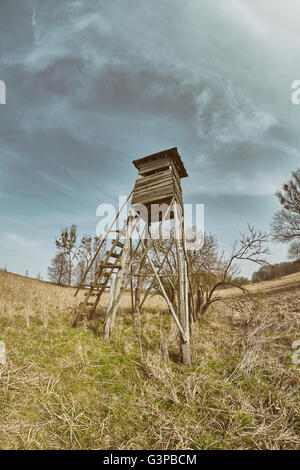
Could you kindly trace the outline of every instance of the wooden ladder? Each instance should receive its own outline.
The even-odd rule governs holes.
[[[112,244],[110,250],[106,252],[105,258],[100,264],[100,268],[93,282],[89,284],[80,285],[80,289],[85,289],[84,300],[79,304],[78,311],[76,315],[72,326],[75,328],[83,315],[85,315],[89,321],[91,319],[104,292],[111,287],[109,283],[113,274],[117,272],[121,267],[119,263],[123,250],[124,244],[120,239],[125,236],[123,231],[117,231],[117,236],[115,240],[112,240]]]

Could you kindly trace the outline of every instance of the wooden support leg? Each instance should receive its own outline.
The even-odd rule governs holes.
[[[137,285],[135,293],[135,300],[133,314],[133,321],[135,326],[139,326],[140,314],[141,295],[143,283],[145,270],[146,258],[145,256],[144,258],[140,265],[139,270],[139,274],[137,282]],[[144,240],[144,245],[147,249],[147,246],[148,240],[147,235]]]
[[[186,342],[180,335],[180,342],[181,362],[185,365],[191,365],[191,357],[189,335],[189,317],[187,309],[189,304],[186,300],[186,271],[184,254],[182,241],[183,233],[183,216],[181,207],[177,204],[174,204],[174,219],[175,237],[177,254],[178,270],[178,282],[179,304],[179,318],[181,326],[186,335]]]

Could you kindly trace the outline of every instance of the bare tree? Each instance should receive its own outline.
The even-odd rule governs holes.
[[[241,285],[236,280],[239,269],[239,261],[249,261],[261,265],[267,264],[264,257],[269,251],[266,244],[268,240],[268,235],[260,231],[256,231],[255,228],[248,225],[249,234],[241,234],[241,238],[234,243],[231,253],[227,258],[222,254],[216,262],[216,265],[212,273],[213,275],[209,281],[199,286],[197,294],[197,307],[196,309],[197,317],[204,315],[210,305],[219,301],[223,301],[223,298],[217,295],[218,289],[228,287],[238,287],[242,292],[247,293],[247,289]]]
[[[87,235],[83,235],[80,242],[77,252],[77,261],[76,272],[77,282],[79,286],[81,284],[87,267],[92,256],[92,237]],[[89,278],[90,278],[90,272],[89,274]],[[87,279],[87,283],[88,281],[89,279]]]
[[[276,195],[282,207],[283,208],[274,214],[271,226],[272,228],[273,239],[280,242],[287,243],[299,237],[300,237],[300,169],[295,170],[297,171],[292,172],[292,176],[290,180],[282,186],[282,190],[277,192]]]
[[[76,269],[77,275],[77,281],[80,285],[82,281],[87,268],[93,256],[95,255],[102,240],[102,236],[95,236],[94,238],[88,235],[84,235],[81,239],[80,244],[77,251],[77,265]],[[95,279],[100,269],[100,264],[103,258],[106,247],[105,243],[102,248],[98,254],[88,275],[86,278],[86,282],[93,282]]]
[[[107,250],[107,241],[104,241],[104,243],[102,247],[96,257],[91,269],[91,281],[95,281],[97,277],[100,270],[100,265],[104,258]],[[100,235],[94,237],[92,243],[92,256],[93,258],[96,254],[102,242],[103,237],[104,236]]]
[[[192,251],[187,251],[187,258],[189,274],[191,312],[193,309],[193,295],[199,290],[200,286],[213,286],[217,279],[220,269],[220,264],[217,251],[217,243],[215,237],[210,234],[197,234],[196,239],[199,241],[194,246]],[[168,237],[164,238],[164,233],[155,241],[150,254],[156,269],[160,271],[161,278],[161,282],[169,298],[176,309],[178,308],[178,270],[174,232],[171,230]],[[161,293],[157,281],[154,279],[150,285],[153,292]]]
[[[48,276],[51,281],[60,285],[66,284],[68,280],[68,276],[67,261],[66,256],[62,253],[57,253],[54,258],[52,258],[50,266],[48,268]]]
[[[270,252],[266,246],[268,235],[260,231],[256,231],[254,227],[248,226],[249,233],[245,234],[241,234],[240,240],[236,241],[229,256],[227,258],[224,253],[219,254],[217,242],[214,236],[210,234],[204,234],[203,243],[199,243],[199,247],[187,252],[189,271],[189,276],[192,294],[195,306],[195,319],[205,314],[210,305],[218,301],[223,300],[217,293],[219,289],[229,287],[237,287],[245,293],[248,291],[241,284],[238,276],[240,271],[238,262],[243,261],[250,261],[260,265],[267,264],[263,256]],[[172,233],[170,238],[166,240],[160,239],[156,241],[154,245],[156,253],[152,252],[153,262],[158,267],[163,264],[164,268],[162,272],[162,283],[173,304],[176,304],[178,281],[178,273],[175,252],[174,237]],[[159,292],[159,286],[154,281],[154,286],[157,292]]]
[[[57,249],[59,250],[59,252],[65,255],[67,260],[67,271],[68,285],[71,285],[72,281],[72,277],[74,270],[74,264],[77,257],[77,251],[76,247],[77,237],[77,229],[76,225],[71,225],[70,228],[66,227],[62,229],[60,237],[55,241]]]

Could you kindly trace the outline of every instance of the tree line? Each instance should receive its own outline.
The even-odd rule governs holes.
[[[252,282],[258,282],[277,279],[287,275],[293,274],[300,271],[300,260],[290,262],[283,262],[275,264],[269,264],[261,266],[259,270],[253,273],[252,278]]]

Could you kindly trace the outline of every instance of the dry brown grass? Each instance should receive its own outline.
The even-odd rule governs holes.
[[[299,336],[299,321],[300,301],[299,290],[276,292],[265,297],[261,291],[253,301],[236,298],[226,305],[220,304],[203,319],[195,330],[192,344],[194,360],[192,368],[183,368],[177,362],[178,331],[165,309],[165,303],[158,298],[151,298],[142,317],[142,331],[134,329],[129,312],[130,296],[126,295],[122,300],[113,340],[108,344],[90,328],[83,325],[76,329],[71,329],[71,309],[80,300],[73,297],[74,289],[63,288],[0,272],[0,339],[6,342],[8,359],[7,366],[0,366],[0,447],[14,449],[86,449],[90,448],[151,449],[220,449],[299,449],[299,368],[291,362],[291,345]],[[170,358],[166,357],[162,344],[167,344]]]
[[[270,281],[266,281],[252,284],[249,284],[244,286],[250,293],[257,294],[264,294],[264,295],[278,291],[285,291],[295,289],[300,289],[300,273],[295,273],[290,275],[282,277],[282,278]],[[218,294],[222,293],[221,294],[224,298],[236,296],[240,296],[242,291],[237,288],[229,288],[218,292]]]

